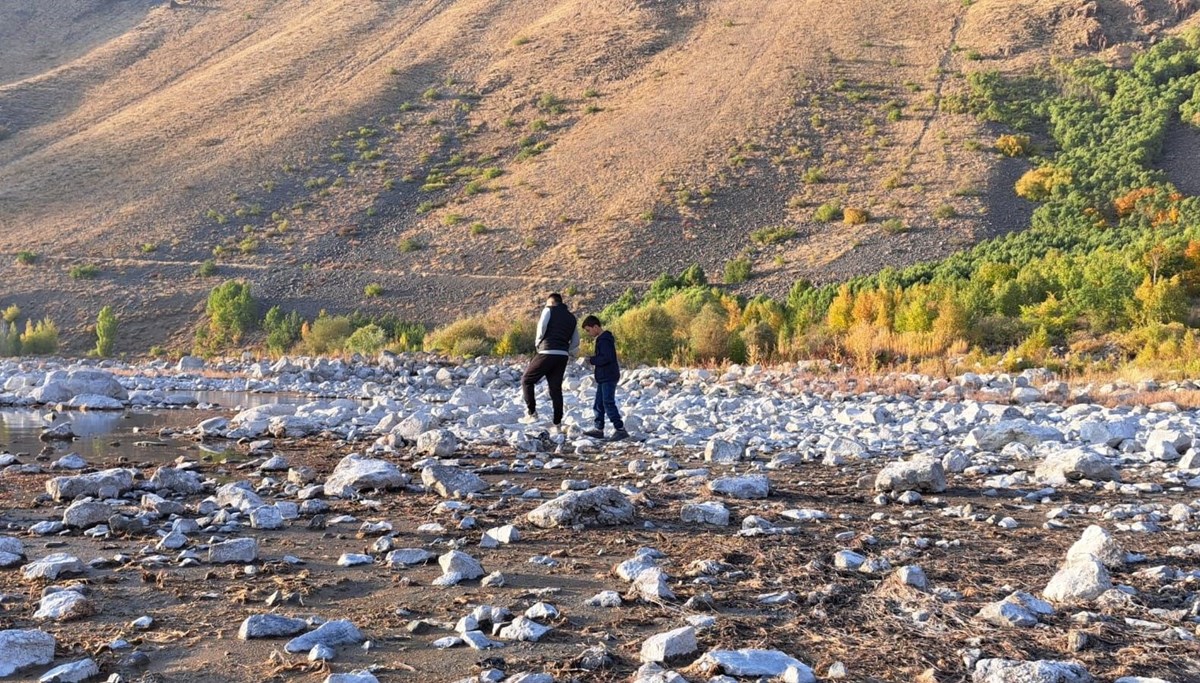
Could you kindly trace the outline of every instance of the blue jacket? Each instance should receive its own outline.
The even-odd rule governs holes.
[[[615,383],[619,380],[620,372],[615,346],[615,339],[611,332],[605,331],[595,339],[595,354],[587,359],[594,367],[594,378],[597,383]]]

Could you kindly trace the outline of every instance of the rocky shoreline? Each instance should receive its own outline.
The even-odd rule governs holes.
[[[165,409],[188,405],[188,391],[245,391],[319,396],[308,402],[270,403],[202,420],[179,435],[220,451],[183,450],[170,463],[70,456],[70,433],[49,434],[44,452],[0,457],[0,674],[64,681],[260,680],[541,682],[579,680],[691,681],[784,680],[1175,683],[1200,678],[1200,542],[1200,417],[1162,396],[1195,390],[1193,383],[1069,387],[1043,371],[937,379],[910,375],[851,380],[818,368],[636,369],[625,373],[618,396],[634,440],[612,443],[581,435],[590,424],[591,380],[580,366],[568,373],[565,430],[520,423],[519,363],[484,360],[461,362],[385,354],[371,362],[302,359],[216,364],[0,363],[0,405],[78,409]],[[1149,391],[1166,392],[1151,406],[1097,404]]]

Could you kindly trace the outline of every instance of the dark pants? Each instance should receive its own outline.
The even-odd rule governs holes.
[[[603,431],[606,413],[615,430],[624,430],[623,421],[615,401],[616,382],[605,382],[596,385],[595,399],[593,406],[594,423],[597,430]]]
[[[556,425],[561,423],[563,416],[563,401],[562,384],[569,357],[565,355],[537,354],[527,367],[522,378],[523,397],[529,414],[536,414],[535,386],[544,376],[547,380],[549,393],[553,408],[553,421]]]

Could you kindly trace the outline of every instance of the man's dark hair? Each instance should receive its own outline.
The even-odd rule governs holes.
[[[581,324],[583,328],[596,327],[601,326],[601,321],[597,316],[593,315],[587,315],[583,320]]]
[[[562,304],[563,300],[561,294],[556,292],[548,295],[548,299],[553,301],[556,304]]]

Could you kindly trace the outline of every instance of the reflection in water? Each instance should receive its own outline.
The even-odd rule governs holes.
[[[271,403],[302,404],[312,400],[302,396],[278,394],[259,394],[232,392],[177,392],[171,396],[192,398],[206,409],[149,410],[133,408],[122,411],[65,411],[60,413],[47,406],[35,408],[0,408],[0,449],[11,452],[38,453],[47,445],[38,439],[45,428],[68,422],[79,439],[69,442],[53,442],[54,458],[72,452],[78,453],[92,464],[126,455],[132,460],[172,460],[179,455],[181,449],[193,450],[197,446],[193,441],[159,437],[158,432],[164,428],[181,430],[193,427],[204,419],[215,416],[231,417],[241,409]]]

